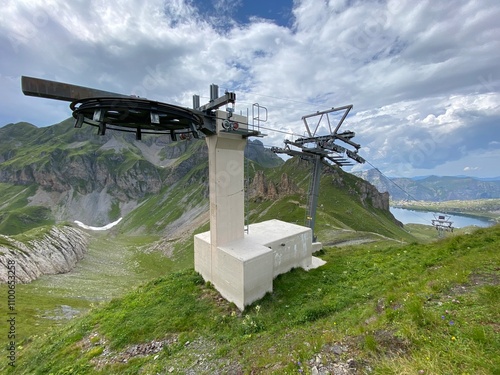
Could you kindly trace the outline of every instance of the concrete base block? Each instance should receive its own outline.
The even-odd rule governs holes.
[[[278,275],[298,267],[308,270],[321,266],[326,262],[312,256],[312,232],[310,228],[275,220],[249,225],[249,230],[242,239],[232,241],[222,246],[213,246],[210,242],[210,232],[201,233],[195,236],[194,240],[195,270],[201,274],[205,281],[210,281],[224,298],[234,303],[241,311],[246,306],[261,298],[268,292],[272,292],[272,280]],[[314,247],[318,246],[316,242]]]
[[[213,269],[212,277],[214,285],[224,298],[235,303],[237,307],[241,310],[246,306],[261,298],[268,292],[272,292],[272,266],[273,254],[271,249],[245,238],[238,241],[234,241],[227,245],[217,248],[217,262],[218,266]]]
[[[313,242],[312,245],[312,252],[313,254],[321,250],[322,248],[322,243],[320,242]]]
[[[212,275],[212,259],[210,237],[210,232],[204,232],[194,236],[194,267],[197,272],[201,274],[205,281],[211,281]]]

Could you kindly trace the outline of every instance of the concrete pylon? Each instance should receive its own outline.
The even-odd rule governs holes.
[[[210,219],[211,242],[213,246],[224,245],[235,240],[242,239],[244,235],[244,149],[248,141],[239,134],[229,132],[219,131],[217,135],[206,137],[209,159],[209,175]],[[246,117],[233,115],[232,120],[246,124]],[[226,112],[218,111],[216,117],[226,116]]]
[[[324,263],[320,259],[312,257],[312,251],[320,250],[321,244],[312,244],[312,232],[310,228],[275,220],[250,225],[248,234],[244,229],[244,151],[247,141],[244,136],[247,132],[247,118],[243,116],[233,115],[229,121],[238,124],[236,130],[227,131],[223,125],[228,118],[228,113],[217,110],[217,134],[206,137],[209,156],[210,231],[195,235],[194,240],[194,256],[195,270],[201,274],[205,281],[210,281],[223,297],[232,302],[241,310],[267,293],[272,291],[272,280],[278,275],[296,267],[307,269],[314,268]]]

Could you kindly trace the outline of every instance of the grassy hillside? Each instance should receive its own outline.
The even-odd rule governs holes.
[[[337,169],[335,174],[325,166],[320,187],[315,231],[319,240],[327,243],[338,237],[340,230],[363,232],[369,233],[374,232],[379,235],[399,240],[412,241],[416,239],[397,224],[391,214],[387,211],[374,207],[369,200],[365,202],[360,201],[359,178]],[[271,181],[278,182],[284,172],[288,174],[291,178],[301,189],[301,193],[275,200],[253,201],[250,205],[251,213],[250,218],[251,222],[261,221],[274,218],[296,223],[301,225],[305,223],[307,196],[311,178],[312,164],[295,159],[290,159],[280,168],[266,170],[265,174]]]
[[[204,207],[204,211],[208,209],[208,183],[204,183],[208,180],[208,162],[206,161],[184,169],[182,162],[190,163],[186,161],[187,156],[179,158],[176,162],[179,169],[183,170],[177,178],[172,178],[173,183],[162,187],[159,193],[153,195],[149,194],[134,211],[125,217],[119,228],[120,233],[140,232],[141,233],[165,233],[166,228],[177,220],[181,218],[184,213],[188,212],[195,207]],[[200,144],[193,144],[194,152],[198,151]]]
[[[357,373],[390,374],[495,374],[500,372],[500,337],[498,329],[499,313],[500,225],[425,245],[418,244],[383,246],[379,243],[354,247],[326,248],[320,256],[329,263],[308,273],[298,269],[275,278],[273,291],[241,313],[225,301],[192,270],[187,269],[147,283],[127,295],[95,308],[86,315],[57,330],[17,343],[17,367],[3,369],[10,374],[75,374],[240,373],[311,373],[315,371],[349,369]]]
[[[2,197],[0,204],[0,234],[7,235],[13,235],[28,231],[34,228],[54,224],[55,221],[49,208],[38,206],[28,206],[29,201],[28,199],[36,190],[36,186],[18,186],[4,183],[0,183],[0,197]]]

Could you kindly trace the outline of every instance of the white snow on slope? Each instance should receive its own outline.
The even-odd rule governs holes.
[[[97,227],[89,226],[79,221],[75,220],[74,222],[79,226],[82,228],[90,230],[101,231],[102,231],[110,229],[119,223],[122,219],[123,218],[119,218],[119,219],[114,222],[113,222],[101,227]]]

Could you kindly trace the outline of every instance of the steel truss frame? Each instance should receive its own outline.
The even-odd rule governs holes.
[[[339,132],[340,128],[353,106],[353,104],[343,106],[313,113],[302,117],[308,137],[299,138],[293,141],[285,140],[285,147],[272,147],[271,150],[278,154],[286,154],[290,156],[297,156],[303,159],[313,162],[313,168],[311,184],[309,189],[307,206],[306,211],[306,225],[312,229],[314,241],[317,239],[314,232],[322,164],[330,165],[336,165],[340,167],[354,165],[353,161],[364,164],[365,160],[357,153],[361,146],[359,144],[352,141],[355,135],[352,131]],[[323,119],[328,123],[329,134],[325,135],[317,135]],[[340,119],[335,125],[328,115],[338,111],[342,114]],[[353,150],[341,145],[337,142],[341,142],[355,149]],[[308,123],[313,119],[317,119],[317,124]]]

